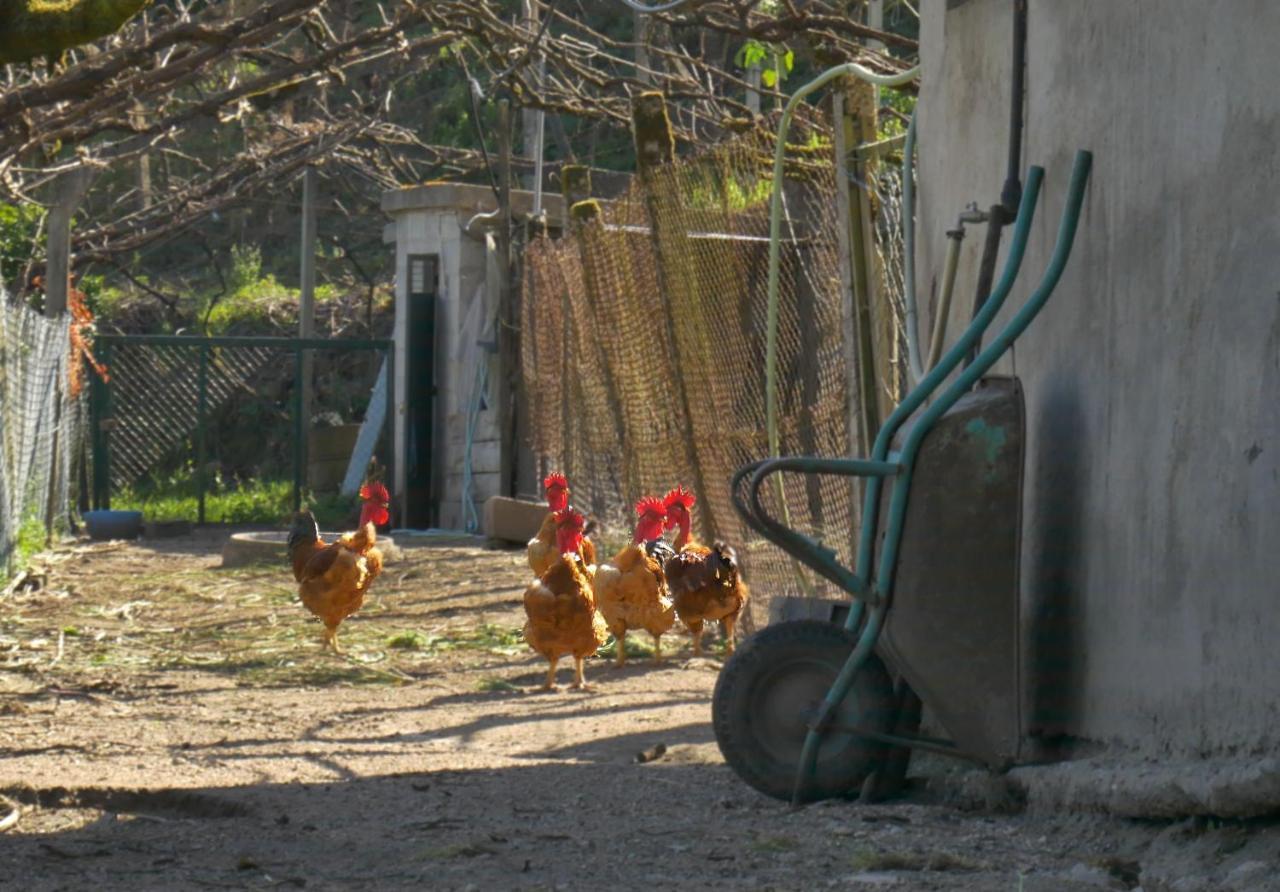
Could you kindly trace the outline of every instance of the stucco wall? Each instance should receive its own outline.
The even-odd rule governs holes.
[[[1026,385],[1029,433],[1022,570],[1030,722],[1035,729],[1162,754],[1250,753],[1280,746],[1280,95],[1279,4],[1266,1],[1030,0],[1024,163],[1044,165],[1048,174],[1023,274],[1002,319],[1024,299],[1047,262],[1075,149],[1094,151],[1093,174],[1074,255],[1051,303],[997,371],[1016,371]],[[996,202],[1003,182],[1008,124],[1011,2],[970,0],[951,10],[942,2],[922,3],[924,87],[921,99],[918,277],[927,331],[948,230],[965,204]],[[952,336],[969,314],[984,229],[970,226],[959,272]]]

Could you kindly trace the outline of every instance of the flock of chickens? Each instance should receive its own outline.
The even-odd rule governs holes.
[[[625,639],[628,631],[646,631],[654,638],[655,660],[661,660],[661,639],[679,620],[693,637],[695,654],[700,654],[704,624],[719,621],[731,653],[734,627],[748,596],[733,548],[718,542],[709,548],[691,539],[693,494],[678,486],[661,499],[648,495],[636,504],[638,518],[631,543],[617,552],[609,563],[599,563],[582,514],[569,506],[569,488],[564,475],[551,474],[543,482],[549,513],[527,549],[528,561],[537,578],[524,591],[525,641],[550,662],[544,688],[554,689],[557,663],[567,655],[575,660],[574,688],[585,688],[583,662],[605,644],[610,633],[616,639],[616,665],[625,665]],[[388,521],[389,494],[383,485],[372,481],[361,488],[362,509],[357,530],[329,543],[323,542],[314,516],[305,510],[296,516],[288,540],[288,553],[303,605],[324,623],[324,644],[340,654],[336,633],[341,622],[359,609],[369,588],[382,570],[382,555],[376,546],[376,527]],[[674,543],[666,543],[664,534],[676,529]]]
[[[735,623],[748,597],[748,589],[741,579],[734,549],[720,542],[708,547],[691,540],[693,494],[678,486],[661,499],[649,495],[636,503],[637,521],[632,541],[614,556],[611,563],[597,563],[594,544],[586,537],[584,516],[570,506],[567,480],[554,473],[543,481],[549,512],[537,536],[528,543],[528,561],[537,577],[524,592],[525,641],[550,662],[544,688],[554,689],[557,663],[562,656],[573,656],[575,666],[574,688],[585,688],[584,660],[604,645],[610,633],[616,639],[616,665],[625,665],[625,637],[629,630],[644,630],[654,638],[655,660],[661,660],[661,638],[679,619],[693,637],[695,654],[701,654],[701,639],[705,623],[719,621],[731,653]],[[663,540],[664,532],[678,529],[673,545]]]

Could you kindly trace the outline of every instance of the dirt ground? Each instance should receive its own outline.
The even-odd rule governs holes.
[[[1255,854],[1275,841],[1274,828],[1204,822],[1141,824],[1088,816],[1009,815],[958,810],[923,783],[904,803],[826,803],[795,811],[755,793],[725,768],[710,729],[710,700],[719,662],[691,659],[685,638],[661,667],[640,656],[621,672],[596,659],[587,664],[594,692],[535,692],[545,665],[520,641],[520,597],[527,575],[523,552],[486,550],[471,540],[408,545],[376,585],[370,603],[341,629],[346,659],[321,651],[319,625],[301,608],[285,566],[219,569],[223,530],[156,544],[78,543],[43,558],[43,586],[0,598],[0,793],[21,807],[18,823],[0,834],[0,887],[25,890],[262,888],[775,889],[1063,890],[1092,889],[1196,890],[1273,888],[1275,866]]]

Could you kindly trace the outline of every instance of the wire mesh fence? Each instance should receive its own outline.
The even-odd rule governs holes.
[[[258,337],[138,336],[100,336],[98,353],[111,369],[110,381],[95,380],[92,392],[94,505],[142,509],[149,520],[240,523],[281,521],[308,494],[338,493],[364,422],[373,414],[374,444],[389,424],[390,388],[376,388],[391,347],[390,341],[322,340]],[[300,363],[304,350],[312,356],[314,389],[307,419],[302,419]],[[377,458],[390,467],[389,436],[384,436]]]
[[[766,423],[766,370],[768,238],[773,146],[767,138],[751,132],[654,171],[592,217],[580,216],[562,239],[535,238],[526,252],[521,324],[523,384],[534,452],[569,477],[575,503],[595,513],[614,537],[630,529],[634,499],[681,483],[696,490],[698,531],[703,540],[723,539],[738,546],[754,594],[753,617],[763,623],[774,595],[836,593],[748,530],[731,505],[730,480],[737,467],[770,454]],[[850,420],[856,398],[843,325],[849,308],[841,284],[836,195],[837,172],[829,131],[812,122],[799,128],[786,163],[777,352],[780,447],[782,454],[847,455],[856,451]],[[783,489],[790,522],[850,558],[858,508],[854,484],[839,478],[786,477]],[[897,344],[901,325],[901,233],[894,221],[895,178],[886,165],[880,165],[875,231],[880,269],[876,274],[877,342]],[[783,508],[771,492],[775,517]]]
[[[26,306],[12,303],[0,290],[0,579],[7,578],[12,571],[20,545],[43,545],[47,532],[66,523],[75,500],[74,470],[85,425],[84,401],[69,396],[70,323],[66,316],[49,320]]]

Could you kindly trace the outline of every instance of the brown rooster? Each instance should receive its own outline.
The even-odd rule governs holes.
[[[537,534],[527,545],[527,556],[529,564],[536,576],[541,576],[560,556],[556,543],[556,527],[555,514],[569,507],[569,491],[566,478],[562,474],[552,473],[545,478],[543,484],[549,510]],[[595,546],[587,536],[592,525],[588,525],[581,540],[580,551],[584,564],[589,567],[596,564]]]
[[[675,543],[676,554],[665,561],[664,570],[677,614],[693,637],[695,656],[702,653],[701,641],[704,623],[718,620],[726,640],[727,651],[732,655],[734,648],[734,628],[738,617],[748,598],[748,588],[740,578],[735,549],[718,541],[710,548],[691,540],[691,509],[695,502],[694,495],[678,486],[666,495],[664,502],[667,514],[666,528],[680,527]]]
[[[554,690],[556,665],[561,656],[571,655],[575,662],[574,688],[587,689],[584,677],[584,660],[602,646],[608,635],[604,619],[597,613],[591,582],[580,553],[584,520],[581,514],[569,507],[554,514],[559,556],[545,572],[526,589],[523,600],[527,619],[523,633],[531,648],[546,658],[550,665],[543,689]]]
[[[652,553],[652,543],[661,542],[666,512],[663,502],[655,497],[647,497],[637,502],[636,511],[639,516],[632,543],[622,549],[614,556],[612,564],[601,564],[595,572],[594,585],[597,606],[617,642],[616,667],[625,666],[625,637],[628,629],[645,629],[654,638],[655,660],[661,660],[660,640],[662,635],[671,629],[675,620],[674,606],[667,590],[661,555]]]
[[[338,654],[342,653],[337,641],[337,630],[342,621],[359,609],[370,586],[382,570],[382,554],[376,547],[376,531],[373,521],[367,521],[357,531],[340,536],[335,542],[326,545],[320,537],[317,523],[310,511],[303,511],[296,516],[288,540],[288,552],[302,602],[307,609],[321,620],[325,627],[324,643]]]

